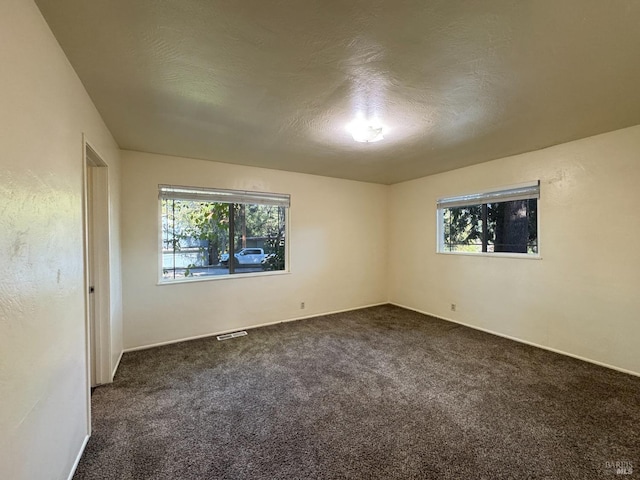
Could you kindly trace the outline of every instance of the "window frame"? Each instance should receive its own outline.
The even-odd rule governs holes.
[[[183,186],[164,184],[158,184],[157,218],[156,219],[158,244],[157,257],[157,286],[174,285],[178,284],[235,279],[247,277],[251,278],[265,276],[287,275],[291,273],[290,262],[290,221],[291,195],[277,193],[253,191],[224,189],[211,187]],[[162,215],[162,200],[168,197],[161,192],[163,188],[186,190],[206,194],[210,192],[214,194],[219,193],[230,196],[229,198],[244,199],[244,202],[238,202],[222,201],[222,203],[262,204],[258,202],[248,202],[249,199],[274,198],[286,199],[286,204],[279,205],[284,207],[285,239],[285,263],[284,270],[271,270],[238,274],[212,275],[197,277],[187,277],[179,279],[163,279],[163,246]],[[188,198],[184,198],[176,194],[173,198],[183,200],[221,202],[221,200]]]
[[[541,235],[540,208],[540,180],[507,186],[494,188],[483,191],[467,194],[443,197],[438,198],[436,202],[436,253],[444,255],[457,255],[482,257],[513,258],[535,260],[542,259],[540,240]],[[493,252],[458,252],[445,250],[444,239],[444,209],[456,206],[470,206],[511,201],[519,199],[537,199],[536,215],[537,245],[537,253]],[[536,192],[530,194],[526,193],[518,194],[518,192]],[[450,207],[445,206],[449,203]]]

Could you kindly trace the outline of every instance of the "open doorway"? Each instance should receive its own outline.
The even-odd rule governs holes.
[[[109,255],[110,245],[108,165],[83,136],[84,154],[83,162],[84,182],[84,250],[85,278],[85,309],[87,340],[87,354],[88,378],[90,387],[112,382],[111,361],[110,289]]]

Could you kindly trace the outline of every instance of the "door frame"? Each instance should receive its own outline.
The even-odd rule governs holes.
[[[111,342],[110,281],[110,211],[108,175],[109,169],[107,163],[83,133],[82,167],[83,177],[83,245],[86,352],[87,382],[90,402],[90,388],[96,385],[112,382],[111,356],[112,348]],[[92,303],[89,295],[93,295],[93,313],[91,309]],[[90,287],[94,287],[94,293],[90,293]],[[89,175],[91,181],[89,186]]]

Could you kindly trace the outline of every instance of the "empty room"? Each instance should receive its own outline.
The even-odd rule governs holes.
[[[640,2],[636,0],[378,0],[295,1],[291,0],[1,0],[0,5],[0,251],[5,264],[0,279],[0,478],[9,480],[342,479],[595,479],[640,477],[640,224],[634,209],[640,201]]]

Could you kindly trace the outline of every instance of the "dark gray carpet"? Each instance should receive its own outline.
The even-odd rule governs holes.
[[[93,395],[93,433],[74,479],[85,479],[431,479],[559,479],[636,478],[640,477],[640,379],[392,306],[384,306],[250,330],[248,336],[221,342],[211,338],[126,354],[113,384],[98,388]],[[629,462],[634,474],[617,477],[614,462]]]

